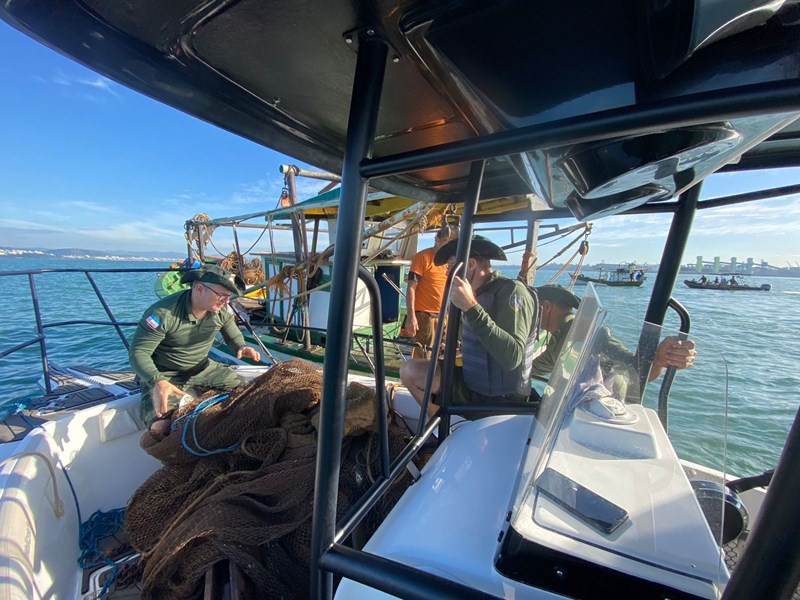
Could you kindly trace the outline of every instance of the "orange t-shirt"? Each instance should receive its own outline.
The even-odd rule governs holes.
[[[441,307],[447,275],[447,265],[437,266],[433,265],[436,249],[432,247],[419,252],[414,256],[409,269],[409,273],[414,273],[419,277],[415,291],[415,311],[434,313],[438,313]]]

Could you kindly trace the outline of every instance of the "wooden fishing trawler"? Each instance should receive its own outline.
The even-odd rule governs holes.
[[[156,279],[156,294],[161,297],[189,288],[179,281],[186,270],[205,263],[218,264],[239,274],[247,285],[247,293],[234,302],[246,342],[262,352],[272,364],[292,358],[300,358],[320,364],[324,363],[334,243],[322,244],[321,239],[337,229],[341,189],[334,187],[302,202],[297,200],[295,176],[338,182],[338,176],[306,170],[292,165],[283,165],[279,168],[285,177],[285,191],[275,209],[258,213],[213,219],[206,215],[197,215],[185,223],[188,257],[172,266],[177,270],[159,273]],[[353,344],[350,355],[350,370],[359,373],[374,373],[371,346],[373,342],[371,325],[374,319],[382,324],[385,374],[398,379],[400,366],[410,357],[413,348],[418,347],[402,329],[406,314],[404,287],[410,259],[421,249],[419,239],[422,234],[436,231],[444,221],[456,227],[461,219],[461,206],[417,201],[373,190],[368,194],[362,241],[361,264],[375,277],[380,295],[380,314],[376,314],[365,285],[359,281],[353,327]],[[525,209],[529,206],[523,198],[484,199],[477,208],[478,217],[488,219]],[[542,223],[538,239],[542,242],[575,234],[575,240],[586,236],[590,227],[584,224],[566,226]],[[234,251],[224,257],[208,254],[214,250],[220,253],[213,239],[214,232],[227,229],[232,231]],[[507,238],[506,249],[512,251],[526,242],[515,241],[514,233],[527,228],[502,223],[491,230]],[[247,249],[240,242],[240,233],[245,227],[260,232],[255,242]],[[292,249],[278,249],[274,238],[282,233],[292,235]],[[218,352],[229,353],[221,339],[214,345]],[[427,357],[431,348],[421,347],[422,353]]]
[[[670,3],[645,2],[633,10],[625,2],[566,4],[511,0],[500,2],[309,2],[303,6],[245,0],[219,3],[123,4],[115,2],[5,3],[0,17],[28,35],[138,91],[308,163],[342,175],[321,400],[316,431],[315,482],[307,497],[313,509],[307,581],[295,581],[297,594],[320,598],[485,598],[489,597],[782,598],[793,595],[800,577],[800,545],[791,533],[799,530],[800,419],[795,421],[773,476],[749,482],[678,457],[669,438],[669,392],[660,393],[655,405],[642,405],[643,386],[668,309],[680,312],[682,335],[689,335],[689,317],[671,297],[696,210],[799,192],[800,185],[701,200],[701,182],[713,173],[800,166],[800,27],[796,3],[731,1],[723,7],[698,1],[690,12]],[[630,393],[586,396],[596,381],[607,314],[590,284],[541,403],[455,404],[449,396],[460,313],[450,309],[439,410],[431,420],[425,418],[430,387],[407,446],[390,457],[384,365],[376,342],[375,371],[380,458],[364,495],[345,507],[339,504],[348,371],[358,279],[378,298],[373,278],[361,270],[362,224],[370,186],[419,201],[464,204],[457,262],[467,259],[479,200],[523,196],[528,207],[505,217],[529,222],[526,246],[532,256],[540,219],[594,219],[613,214],[672,214],[672,222],[638,342],[639,372],[626,380]],[[51,417],[4,449],[0,522],[13,525],[1,539],[4,595],[29,598],[84,598],[84,573],[77,565],[80,509],[121,507],[158,465],[139,449],[138,392],[118,392]],[[195,593],[210,598],[268,596],[275,588],[256,587],[235,542],[224,561],[196,583]],[[358,527],[411,465],[411,459],[427,441],[438,447],[422,471],[367,541]],[[724,399],[705,389],[692,402],[718,408],[724,425]],[[247,547],[257,547],[271,563],[268,542],[248,537]],[[713,389],[726,389],[725,369],[715,373]],[[453,431],[455,415],[475,417]],[[66,485],[74,489],[74,503],[61,497]],[[248,496],[241,504],[257,506],[259,497]],[[380,342],[381,328],[373,321],[373,335]]]

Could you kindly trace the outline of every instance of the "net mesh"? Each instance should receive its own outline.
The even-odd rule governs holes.
[[[160,440],[145,432],[141,447],[164,464],[136,491],[127,508],[126,525],[133,546],[142,554],[142,599],[191,598],[201,593],[205,572],[224,558],[237,566],[243,578],[244,597],[275,598],[305,598],[309,597],[311,528],[316,450],[315,413],[321,399],[322,371],[309,363],[300,360],[282,363],[231,394],[226,400],[193,414],[196,404],[181,410],[191,416],[177,421],[176,429]],[[379,455],[375,422],[376,406],[374,390],[352,382],[348,387],[346,417],[337,511],[340,518],[371,484],[378,469]],[[410,483],[410,477],[401,477],[363,523],[366,534],[372,533]],[[395,458],[406,442],[401,429],[390,427],[390,454]],[[235,446],[232,451],[199,457],[185,448],[212,450]]]

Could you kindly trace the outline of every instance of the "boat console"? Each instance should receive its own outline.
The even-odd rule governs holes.
[[[520,416],[489,417],[463,425],[441,446],[423,472],[421,479],[410,489],[364,549],[501,597],[530,598],[557,595],[572,597],[657,598],[717,598],[729,576],[720,546],[720,532],[712,531],[697,496],[655,410],[629,401],[634,375],[601,368],[609,338],[604,322],[607,315],[590,284],[546,389],[538,417]],[[376,592],[344,580],[337,591],[337,598],[373,597]]]

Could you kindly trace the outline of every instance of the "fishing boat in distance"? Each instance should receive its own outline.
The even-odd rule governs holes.
[[[681,340],[690,335],[691,315],[671,297],[696,212],[799,193],[800,184],[721,197],[702,198],[701,185],[718,171],[759,174],[762,169],[800,166],[800,23],[795,2],[728,0],[724,12],[709,2],[695,2],[691,12],[666,3],[560,3],[526,0],[441,2],[309,0],[301,13],[279,0],[139,3],[65,1],[0,3],[0,18],[47,46],[139,92],[311,166],[341,175],[322,373],[283,363],[266,372],[314,379],[315,387],[291,387],[310,399],[283,422],[276,403],[256,405],[238,427],[213,427],[244,394],[175,422],[163,461],[144,450],[152,437],[139,415],[140,389],[130,375],[69,367],[57,388],[46,375],[47,396],[37,414],[22,413],[19,435],[1,445],[0,498],[0,597],[38,600],[139,597],[180,599],[311,598],[322,600],[405,598],[702,598],[706,600],[792,597],[800,580],[800,504],[796,501],[800,466],[800,413],[773,472],[740,479],[726,469],[726,442],[719,457],[678,451],[680,403],[669,398],[674,371],[665,373],[660,388],[646,386],[669,310],[679,316]],[[528,223],[524,245],[534,273],[539,222],[582,222],[618,215],[641,221],[648,234],[665,231],[652,214],[672,219],[645,315],[634,326],[635,365],[624,373],[598,360],[609,347],[609,326],[620,323],[589,282],[540,401],[499,397],[463,402],[454,392],[461,311],[450,308],[441,364],[442,385],[434,403],[431,392],[437,361],[432,361],[419,405],[404,386],[387,386],[381,342],[373,345],[374,376],[353,377],[348,368],[361,279],[374,300],[380,296],[375,275],[364,271],[363,227],[372,188],[419,203],[461,206],[461,231],[450,283],[467,261],[482,202],[518,198],[525,206],[501,218]],[[0,358],[38,346],[46,373],[52,327],[105,325],[127,342],[110,306],[101,302],[109,321],[77,321],[68,314],[69,301],[39,305],[34,282],[48,272],[0,274],[27,283],[36,313],[31,337],[4,342]],[[151,528],[121,555],[90,547],[96,560],[79,561],[94,513],[138,505],[139,524]],[[727,365],[721,356],[685,404],[716,417],[716,425],[682,433],[704,443],[728,438]],[[357,446],[350,426],[351,385],[360,382],[373,392],[369,445]],[[767,388],[794,366],[778,361],[751,385]],[[32,359],[13,372],[11,401],[21,398]],[[165,491],[169,502],[147,505],[147,491]],[[155,476],[177,457],[169,482]],[[711,344],[704,344],[697,360],[712,360]],[[372,335],[380,341],[381,321],[371,320]],[[434,349],[443,338],[444,304]],[[733,348],[730,335],[709,340]],[[93,344],[84,327],[74,335]],[[181,142],[159,137],[154,146]],[[87,389],[68,391],[78,379]]]
[[[592,283],[614,287],[640,287],[647,279],[646,274],[647,268],[643,266],[638,266],[633,262],[629,263],[621,263],[617,269],[604,269],[601,265],[597,277],[592,277],[582,274],[578,274],[576,278],[576,283]]]
[[[749,275],[733,273],[721,273],[712,280],[704,275],[698,279],[684,280],[684,284],[691,289],[701,289],[731,291],[770,291],[772,287],[769,283],[756,284]]]

